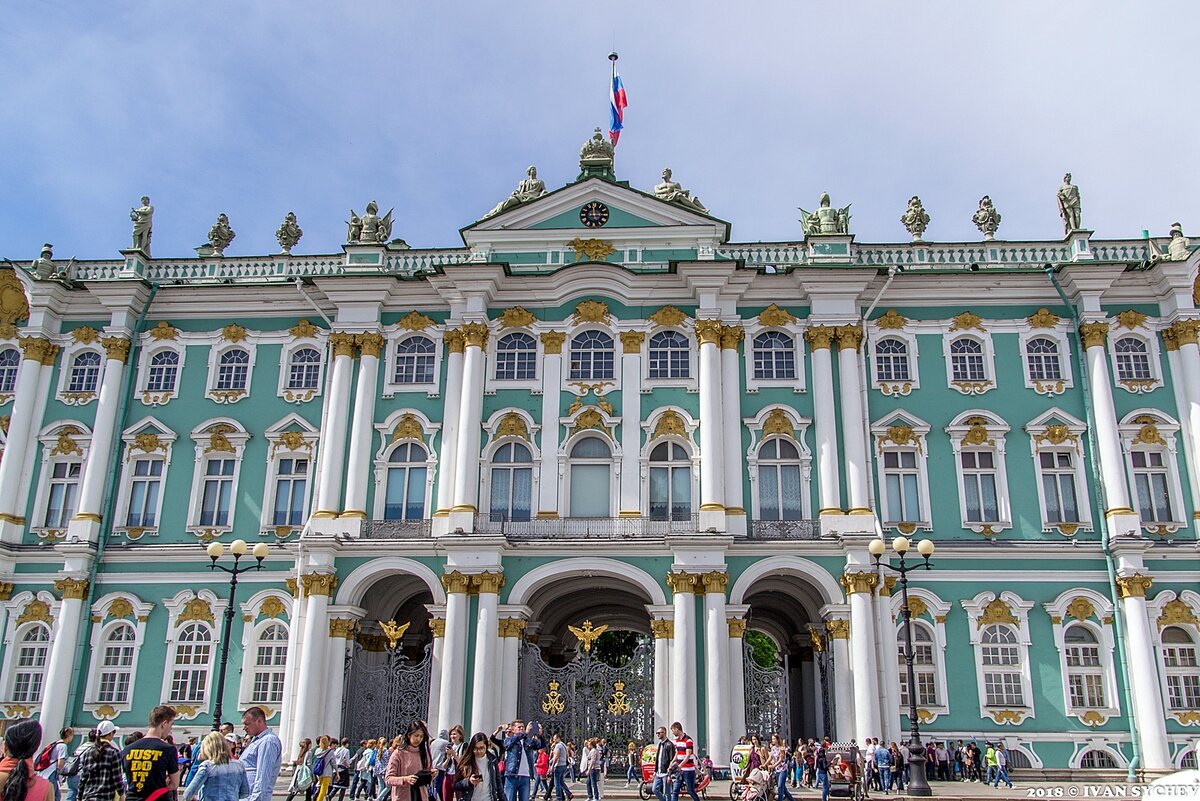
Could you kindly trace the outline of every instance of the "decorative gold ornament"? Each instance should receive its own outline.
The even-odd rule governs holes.
[[[280,617],[286,613],[286,608],[283,602],[278,598],[274,596],[269,596],[265,598],[260,606],[260,614],[269,618],[276,618]]]
[[[540,334],[539,338],[543,345],[544,354],[548,355],[561,354],[566,335],[564,332],[554,331],[548,331]]]
[[[0,323],[0,339],[7,340],[13,340],[17,339],[19,330],[15,326],[10,323]]]
[[[307,319],[301,319],[297,324],[287,329],[294,339],[308,339],[317,337],[320,330]]]
[[[607,710],[611,715],[622,716],[630,714],[632,710],[632,706],[629,702],[628,696],[624,691],[625,683],[620,681],[616,681],[613,686],[614,690],[607,704]]]
[[[422,331],[434,326],[435,322],[429,317],[414,310],[398,321],[397,326],[401,329],[411,331]]]
[[[381,622],[380,625],[388,642],[389,649],[395,650],[400,640],[411,625],[411,621],[403,624],[397,624],[393,618],[385,622]]]
[[[56,580],[54,586],[64,600],[70,599],[83,600],[87,595],[90,582],[86,579],[68,577]]]
[[[429,625],[431,632],[434,637],[444,637],[446,622],[444,618],[435,618],[431,617],[429,620]]]
[[[986,331],[979,316],[968,310],[954,317],[949,330],[952,332],[973,329],[981,331]]]
[[[844,325],[836,327],[836,334],[839,350],[852,350],[856,352],[859,350],[863,336],[863,330],[856,324],[854,325]]]
[[[272,442],[272,456],[277,450],[282,449],[288,451],[298,451],[305,450],[311,453],[312,449],[312,445],[305,437],[304,433],[299,431],[286,431],[279,434]]]
[[[460,329],[465,339],[465,342],[468,347],[477,347],[482,348],[486,347],[489,331],[485,323],[468,323],[462,325]]]
[[[1200,725],[1200,711],[1194,710],[1187,711],[1171,712],[1172,715],[1178,723],[1185,726]]]
[[[1196,345],[1200,339],[1200,320],[1192,319],[1176,321],[1171,327],[1179,346],[1191,344]]]
[[[574,324],[587,323],[608,323],[611,318],[606,302],[591,300],[586,300],[577,304],[573,318]]]
[[[88,326],[81,326],[72,330],[71,335],[74,342],[84,344],[91,344],[95,342],[99,339],[99,333],[95,328]]]
[[[336,574],[330,573],[318,573],[314,572],[300,575],[300,585],[303,591],[304,597],[321,596],[332,597],[338,582]]]
[[[703,586],[705,594],[724,594],[727,586],[729,577],[728,573],[721,571],[711,571],[704,573],[701,577],[701,582]]]
[[[976,622],[977,628],[982,628],[988,625],[1004,623],[1019,627],[1020,623],[1006,602],[999,598],[995,598],[985,606],[980,616]]]
[[[666,581],[673,593],[694,593],[700,579],[699,575],[683,572],[672,572],[667,574]]]
[[[221,452],[236,453],[236,449],[228,438],[228,435],[236,432],[238,430],[228,423],[216,423],[208,429],[209,437],[209,444],[204,448],[204,453]]]
[[[1034,434],[1035,443],[1039,444],[1047,442],[1052,445],[1059,445],[1067,441],[1078,442],[1078,436],[1073,434],[1065,424],[1052,424],[1047,426],[1043,432]]]
[[[839,640],[848,640],[850,636],[850,624],[849,620],[841,619],[832,619],[825,622],[825,628],[827,633],[831,639]]]
[[[851,595],[859,593],[865,593],[869,594],[873,592],[878,583],[879,579],[876,574],[867,572],[853,572],[844,574],[839,577],[839,582],[847,595]]]
[[[293,598],[300,598],[300,588],[298,579],[295,577],[290,577],[285,581],[285,585]]]
[[[1130,309],[1125,311],[1120,312],[1117,316],[1117,325],[1130,330],[1134,330],[1138,328],[1144,327],[1147,317],[1146,315],[1138,311]]]
[[[443,335],[443,341],[445,342],[448,353],[463,353],[465,349],[465,338],[461,331],[454,329],[447,329]]]
[[[16,621],[16,627],[31,622],[42,622],[52,626],[53,622],[51,615],[49,604],[42,600],[36,598],[29,601],[25,606]]]
[[[334,332],[329,335],[328,341],[335,358],[340,357],[348,357],[353,358],[356,345],[356,339],[354,334],[343,332]]]
[[[795,438],[795,430],[790,418],[784,410],[779,407],[774,407],[768,414],[763,423],[762,433],[764,437],[775,435],[784,435],[790,437]]]
[[[963,438],[963,443],[973,446],[982,446],[980,445],[994,446],[994,440],[990,438],[986,427],[987,423],[986,419],[978,416],[970,417],[966,422],[970,427]]]
[[[46,339],[35,337],[22,337],[18,339],[18,344],[22,351],[23,359],[35,360],[45,363],[45,358],[50,349],[54,348],[57,354],[57,348]],[[1,269],[0,273],[4,273]]]
[[[8,434],[11,421],[11,415],[0,415],[0,430],[6,435]]]
[[[375,332],[365,332],[356,335],[355,339],[362,356],[368,356],[379,358],[381,355],[386,341],[382,334]]]
[[[899,314],[895,309],[888,309],[883,315],[874,321],[878,328],[886,330],[903,330],[908,323],[908,319]]]
[[[559,691],[560,683],[556,681],[550,681],[547,686],[548,690],[545,696],[541,707],[544,713],[551,715],[561,715],[565,710],[565,702],[562,695]]]
[[[1189,624],[1193,626],[1200,626],[1200,621],[1188,605],[1180,599],[1176,598],[1165,604],[1156,622],[1160,630],[1169,625],[1180,625]]]
[[[826,349],[830,349],[837,332],[837,328],[833,326],[815,326],[806,330],[805,337],[812,351]]]
[[[121,337],[108,337],[101,340],[101,343],[105,350],[107,359],[117,361],[123,364],[127,362],[129,353],[131,348],[131,340]]]
[[[233,323],[223,327],[221,338],[225,341],[236,343],[240,342],[246,339],[247,335],[247,330],[239,324]]]
[[[989,713],[995,723],[1000,724],[1005,724],[1020,725],[1026,713],[1022,710],[1005,709],[995,710]]]
[[[878,592],[881,597],[890,597],[898,582],[896,578],[891,576],[884,576],[878,588]]]
[[[589,407],[580,412],[576,418],[570,432],[572,434],[585,430],[595,429],[600,430],[607,431],[604,423],[604,419],[601,414],[597,409]]]
[[[911,426],[904,424],[899,424],[888,427],[885,434],[879,436],[878,447],[881,454],[885,445],[889,442],[901,447],[915,446],[920,447],[920,437]]]
[[[1043,307],[1027,318],[1027,321],[1032,328],[1043,329],[1051,329],[1056,327],[1062,318],[1050,312],[1048,308]]]
[[[1125,577],[1120,576],[1116,577],[1115,581],[1119,594],[1122,599],[1130,597],[1145,597],[1147,591],[1151,588],[1153,581],[1152,577],[1144,576],[1138,572],[1134,575]]]
[[[610,627],[606,624],[594,628],[590,620],[585,620],[580,627],[577,627],[568,625],[568,630],[577,638],[585,652],[589,652],[594,642]]]
[[[623,347],[623,353],[628,354],[639,354],[645,339],[645,333],[641,331],[624,331],[619,334]]]
[[[747,629],[748,621],[744,618],[731,618],[727,620],[728,636],[732,638],[743,638]]]
[[[527,441],[531,440],[528,426],[525,420],[521,415],[514,411],[509,411],[502,416],[496,428],[496,438],[509,437],[519,437]]]
[[[812,625],[808,625],[807,630],[809,638],[809,643],[815,653],[823,653],[825,646],[824,640],[817,628]]]
[[[1179,344],[1176,332],[1174,327],[1161,329],[1161,333],[1164,343],[1164,347],[1167,352],[1174,352],[1179,350]]]
[[[12,268],[0,269],[0,323],[9,324],[29,320],[29,306],[22,283]]]
[[[1079,332],[1085,348],[1098,347],[1103,347],[1109,330],[1109,326],[1108,322],[1099,321],[1095,322],[1083,323],[1079,326]]]
[[[1083,621],[1092,617],[1095,613],[1095,607],[1088,599],[1082,596],[1078,596],[1070,602],[1066,609],[1066,615],[1074,618],[1079,621]]]
[[[919,722],[923,724],[930,724],[934,722],[937,716],[929,710],[924,708],[917,708],[917,717]]]
[[[50,456],[61,455],[72,455],[83,456],[83,451],[73,437],[82,434],[79,428],[73,425],[65,425],[59,429],[56,443],[50,452]]]
[[[912,617],[919,617],[927,613],[928,609],[927,605],[920,597],[914,596],[910,596],[908,602],[908,609]]]
[[[795,323],[797,319],[794,315],[784,309],[780,308],[777,304],[772,303],[758,315],[758,321],[761,326],[768,327],[781,327]]]
[[[135,435],[132,447],[133,450],[139,450],[145,453],[149,453],[161,451],[165,453],[167,449],[167,445],[156,432],[147,432]]]
[[[1131,444],[1137,444],[1141,443],[1166,446],[1166,442],[1159,431],[1156,424],[1152,422],[1147,422],[1142,425]],[[1140,422],[1140,419],[1134,422]]]
[[[358,625],[356,620],[345,618],[329,618],[329,635],[334,638],[349,639],[354,638]]]
[[[673,305],[666,305],[661,308],[649,316],[648,320],[659,326],[668,327],[677,327],[687,320],[687,315],[682,311]]]
[[[686,427],[683,419],[676,411],[669,409],[660,414],[653,432],[651,436],[651,440],[670,435],[687,438]]]
[[[151,338],[157,341],[177,341],[180,331],[166,321],[159,321],[153,328],[149,329],[148,333]]]
[[[694,324],[694,329],[696,334],[697,340],[700,345],[711,344],[719,345],[723,326],[718,320],[712,319],[697,319]]]
[[[13,588],[12,582],[0,582],[0,601],[7,601],[11,599]]]
[[[655,639],[673,639],[674,629],[673,620],[653,619],[650,622],[651,633]],[[730,620],[730,636],[735,636],[733,633],[733,624],[738,621]]]
[[[582,261],[585,256],[591,261],[606,261],[609,256],[616,252],[615,246],[608,242],[594,238],[584,239],[577,237],[566,243],[566,246],[574,250],[576,254],[576,262]]]
[[[720,344],[722,350],[737,350],[743,341],[745,336],[744,330],[740,324],[722,325]]]
[[[516,306],[504,310],[498,319],[502,327],[506,328],[519,327],[527,327],[537,321],[536,317],[526,309],[520,306]]]
[[[480,594],[486,593],[497,594],[505,585],[505,575],[501,572],[484,571],[480,573],[471,575],[471,589]]]
[[[471,577],[458,571],[452,571],[443,575],[441,580],[444,588],[447,593],[465,593],[470,589],[471,583]]]
[[[177,627],[186,622],[194,621],[205,622],[215,626],[214,615],[210,603],[205,599],[198,597],[192,597],[184,606],[176,621]]]
[[[423,441],[424,433],[423,427],[414,414],[405,412],[397,422],[392,434],[391,441],[392,443],[405,439],[414,439],[419,441]]]
[[[11,719],[29,718],[33,713],[33,707],[19,704],[6,704],[4,707],[6,718]]]

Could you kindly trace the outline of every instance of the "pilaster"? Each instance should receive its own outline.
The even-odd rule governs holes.
[[[484,385],[484,349],[488,336],[487,326],[483,323],[466,323],[461,328],[465,341],[462,400],[461,404],[455,470],[454,504],[450,511],[449,529],[453,531],[459,528],[472,532],[477,511],[480,458],[482,400]]]
[[[744,330],[739,322],[722,326],[720,340],[721,354],[722,420],[724,477],[724,497],[727,532],[734,535],[744,535],[748,529],[744,504],[744,493],[745,455],[742,438],[743,425],[741,419],[741,361],[738,349],[744,338]]]
[[[1149,771],[1166,771],[1173,767],[1170,756],[1156,654],[1146,602],[1146,595],[1153,583],[1152,578],[1139,572],[1130,572],[1130,567],[1123,566],[1116,583],[1126,626],[1127,653],[1133,710],[1136,721],[1144,768]],[[1125,559],[1126,563],[1141,564],[1140,555],[1131,560]]]
[[[559,513],[559,471],[560,405],[562,373],[562,349],[567,334],[560,331],[548,331],[540,334],[540,340],[543,348],[541,414],[541,441],[539,471],[539,495],[536,517],[541,518],[556,518]]]
[[[621,433],[622,460],[620,486],[620,517],[640,517],[642,513],[640,500],[641,411],[642,349],[646,333],[640,331],[625,331],[620,334],[622,346],[621,366],[622,376],[621,412],[622,416]]]
[[[725,469],[723,455],[721,368],[720,344],[722,325],[715,319],[696,319],[695,330],[699,344],[700,468],[701,502],[699,508],[699,530],[723,532],[726,526],[724,496]]]
[[[862,398],[860,355],[860,346],[863,339],[863,329],[857,324],[837,326],[836,335],[838,346],[841,429],[844,442],[848,514],[870,515],[868,487],[866,428]]]
[[[843,511],[841,503],[838,459],[836,414],[834,402],[831,345],[837,330],[830,326],[817,326],[808,329],[804,335],[810,347],[813,377],[814,419],[818,480],[819,516],[841,515]]]

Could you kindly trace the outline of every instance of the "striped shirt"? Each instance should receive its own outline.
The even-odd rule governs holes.
[[[694,753],[694,741],[685,732],[674,738],[680,770],[687,772],[694,772],[696,769],[696,761]]]

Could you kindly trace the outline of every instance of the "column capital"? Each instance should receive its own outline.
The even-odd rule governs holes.
[[[1103,347],[1110,327],[1108,322],[1102,321],[1080,323],[1079,333],[1084,345],[1084,349],[1095,347]]]
[[[1121,576],[1116,577],[1115,582],[1121,598],[1140,597],[1144,598],[1148,589],[1152,586],[1153,578],[1138,573],[1132,576],[1121,577]]]
[[[740,639],[744,637],[747,627],[747,620],[743,618],[731,618],[727,620],[728,630],[728,637]]]
[[[838,640],[848,640],[850,636],[850,624],[848,620],[838,619],[825,620],[825,629],[831,639]]]
[[[500,590],[505,584],[505,575],[501,572],[484,571],[470,576],[470,586],[475,592],[480,594],[487,593],[498,594]]]
[[[1175,328],[1172,326],[1162,329],[1160,332],[1164,342],[1164,347],[1167,352],[1173,352],[1179,350],[1179,342]]]
[[[857,324],[849,324],[836,327],[836,337],[839,350],[852,350],[856,352],[859,350],[864,335],[862,328]]]
[[[58,347],[52,344],[49,340],[39,337],[22,337],[17,341],[25,359],[38,361],[47,365],[47,357],[52,362],[58,351]]]
[[[1190,320],[1179,320],[1172,324],[1169,330],[1173,333],[1179,347],[1187,344],[1197,345],[1200,334],[1200,320],[1188,319]],[[1164,339],[1166,336],[1166,331],[1164,331]]]
[[[434,638],[445,638],[446,622],[444,618],[431,617],[429,620],[429,627]]]
[[[72,599],[82,600],[87,596],[89,585],[89,580],[80,578],[65,578],[54,581],[55,590],[61,594],[63,600]]]
[[[313,572],[300,575],[300,584],[305,598],[316,596],[332,597],[338,581],[336,574],[332,573],[321,573]]]
[[[383,335],[376,332],[366,332],[356,335],[356,342],[363,356],[371,356],[379,358],[382,352],[385,342]]]
[[[357,623],[356,619],[344,618],[329,618],[329,636],[332,638],[353,639],[356,633]]]
[[[811,327],[805,331],[805,338],[813,351],[824,349],[830,349],[832,342],[837,335],[837,327],[831,326],[822,325]]]
[[[286,579],[286,585],[291,595],[295,598],[300,598],[300,588],[298,579],[294,577]]]
[[[619,334],[623,347],[623,353],[628,354],[640,354],[646,335],[644,331],[624,331]]]
[[[655,639],[662,639],[669,640],[674,638],[674,624],[672,620],[658,619],[652,619],[650,622],[651,633]]]
[[[540,333],[539,338],[542,343],[545,355],[562,354],[562,349],[566,336],[565,332],[557,331],[548,331]]]
[[[678,572],[671,572],[667,574],[666,580],[669,587],[674,594],[683,593],[695,593],[696,588],[700,581],[701,575],[680,571]]]
[[[710,571],[700,575],[700,581],[703,585],[705,594],[711,593],[724,595],[728,583],[729,575],[723,571]]]
[[[881,597],[890,597],[897,583],[897,579],[892,576],[885,576],[879,585],[878,592]]]
[[[448,353],[463,353],[465,349],[465,337],[461,330],[455,329],[447,329],[443,335],[443,339],[446,344]]]
[[[350,357],[354,357],[354,350],[356,343],[356,338],[354,334],[343,332],[335,332],[329,335],[329,342],[334,354],[335,358],[343,356]]]
[[[699,345],[710,344],[720,345],[721,337],[724,326],[716,319],[697,319],[694,324],[694,328]]]
[[[722,350],[737,350],[744,339],[745,333],[743,328],[740,322],[722,326],[720,338],[720,346]]]
[[[521,618],[500,618],[498,621],[498,633],[501,638],[521,638],[527,627],[527,621]]]
[[[879,582],[878,575],[868,572],[850,572],[839,577],[839,582],[847,595],[851,595],[859,593],[864,593],[871,594]]]
[[[467,347],[477,347],[482,349],[487,343],[489,331],[487,325],[483,323],[466,323],[461,326],[460,330],[464,336]]]
[[[470,576],[459,571],[455,570],[443,575],[441,579],[443,586],[448,593],[467,593],[471,585],[472,581]]]
[[[123,364],[127,363],[131,347],[131,340],[121,337],[106,337],[100,341],[105,350],[108,359],[118,361]]]
[[[7,601],[11,599],[13,588],[12,582],[0,582],[0,601]]]

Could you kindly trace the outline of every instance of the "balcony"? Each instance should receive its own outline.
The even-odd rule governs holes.
[[[572,518],[534,519],[522,521],[492,519],[489,515],[479,515],[475,521],[475,533],[498,535],[515,542],[565,540],[627,540],[658,539],[668,535],[697,533],[697,515],[679,516],[679,519],[621,518]]]
[[[431,537],[432,525],[431,519],[415,519],[411,520],[393,519],[376,520],[370,519],[363,521],[360,539],[381,540],[400,540],[427,539]]]
[[[818,540],[822,538],[820,520],[758,520],[752,521],[747,533],[746,539],[750,541],[789,541]]]

